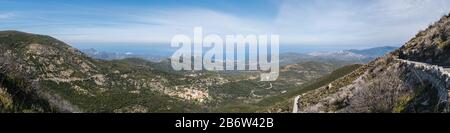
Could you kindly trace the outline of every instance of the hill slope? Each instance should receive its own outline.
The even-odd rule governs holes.
[[[93,59],[74,48],[52,37],[15,31],[1,31],[0,39],[0,112],[253,112],[274,104],[269,100],[264,100],[301,90],[303,85],[331,72],[340,67],[349,63],[347,62],[317,62],[311,61],[295,63],[281,67],[281,73],[278,81],[268,82],[260,82],[258,78],[259,72],[218,72],[200,71],[196,72],[174,71],[170,69],[170,62],[164,60],[158,63],[149,62],[141,59],[131,58],[111,61]],[[237,102],[241,106],[234,106]]]
[[[442,19],[430,26],[424,31],[419,32],[416,36],[400,48],[384,57],[378,58],[365,65],[348,75],[340,78],[328,85],[301,95],[297,105],[300,112],[446,112],[448,108],[449,71],[445,68],[450,64],[450,40],[450,17],[446,14]]]

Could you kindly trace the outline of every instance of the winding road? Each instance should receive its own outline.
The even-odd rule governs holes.
[[[443,76],[450,77],[450,66],[442,66],[434,65],[422,62],[413,61],[401,59],[395,59],[398,61],[406,63],[415,67],[423,69],[427,68],[430,69],[434,69],[443,74],[437,76]],[[440,87],[438,88],[437,88],[439,92],[439,103],[444,103],[448,105],[446,106],[450,105],[450,104],[448,104],[450,92],[449,93],[448,87]],[[293,113],[299,113],[298,100],[299,102],[300,96],[301,95],[299,95],[294,98]],[[448,79],[443,82],[448,82],[447,80],[450,79],[450,78],[446,78]],[[419,78],[420,80],[420,77]]]

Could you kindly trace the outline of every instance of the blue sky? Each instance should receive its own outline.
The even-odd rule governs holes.
[[[401,45],[415,35],[418,31],[423,29],[433,22],[438,20],[441,16],[450,12],[450,0],[316,0],[124,0],[120,1],[106,0],[0,0],[0,30],[16,30],[49,35],[73,44],[81,44],[100,43],[104,44],[115,43],[134,43],[153,44],[170,43],[170,39],[177,34],[186,34],[191,35],[194,26],[202,26],[205,34],[215,33],[220,35],[237,34],[279,34],[281,44],[304,45],[342,46],[346,45],[371,46],[394,45]]]

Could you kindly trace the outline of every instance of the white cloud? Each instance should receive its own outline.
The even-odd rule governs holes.
[[[285,1],[281,8],[279,16],[277,20],[281,34],[290,34],[285,36],[285,42],[307,44],[324,44],[371,45],[401,44],[406,41],[419,31],[438,19],[443,15],[450,11],[450,0],[383,0],[361,1],[357,0],[333,1],[315,0],[317,1]]]

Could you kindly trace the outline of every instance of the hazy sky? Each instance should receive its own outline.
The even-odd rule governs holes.
[[[186,34],[191,35],[194,26],[202,26],[205,34],[213,33],[221,35],[236,34],[279,34],[281,44],[312,45],[362,45],[367,46],[400,45],[411,38],[420,30],[425,28],[433,22],[438,20],[441,16],[450,12],[450,0],[159,0],[124,0],[120,2],[109,0],[0,0],[0,30],[17,30],[35,33],[51,35],[61,40],[76,44],[89,43],[170,43],[170,39],[177,34]]]

